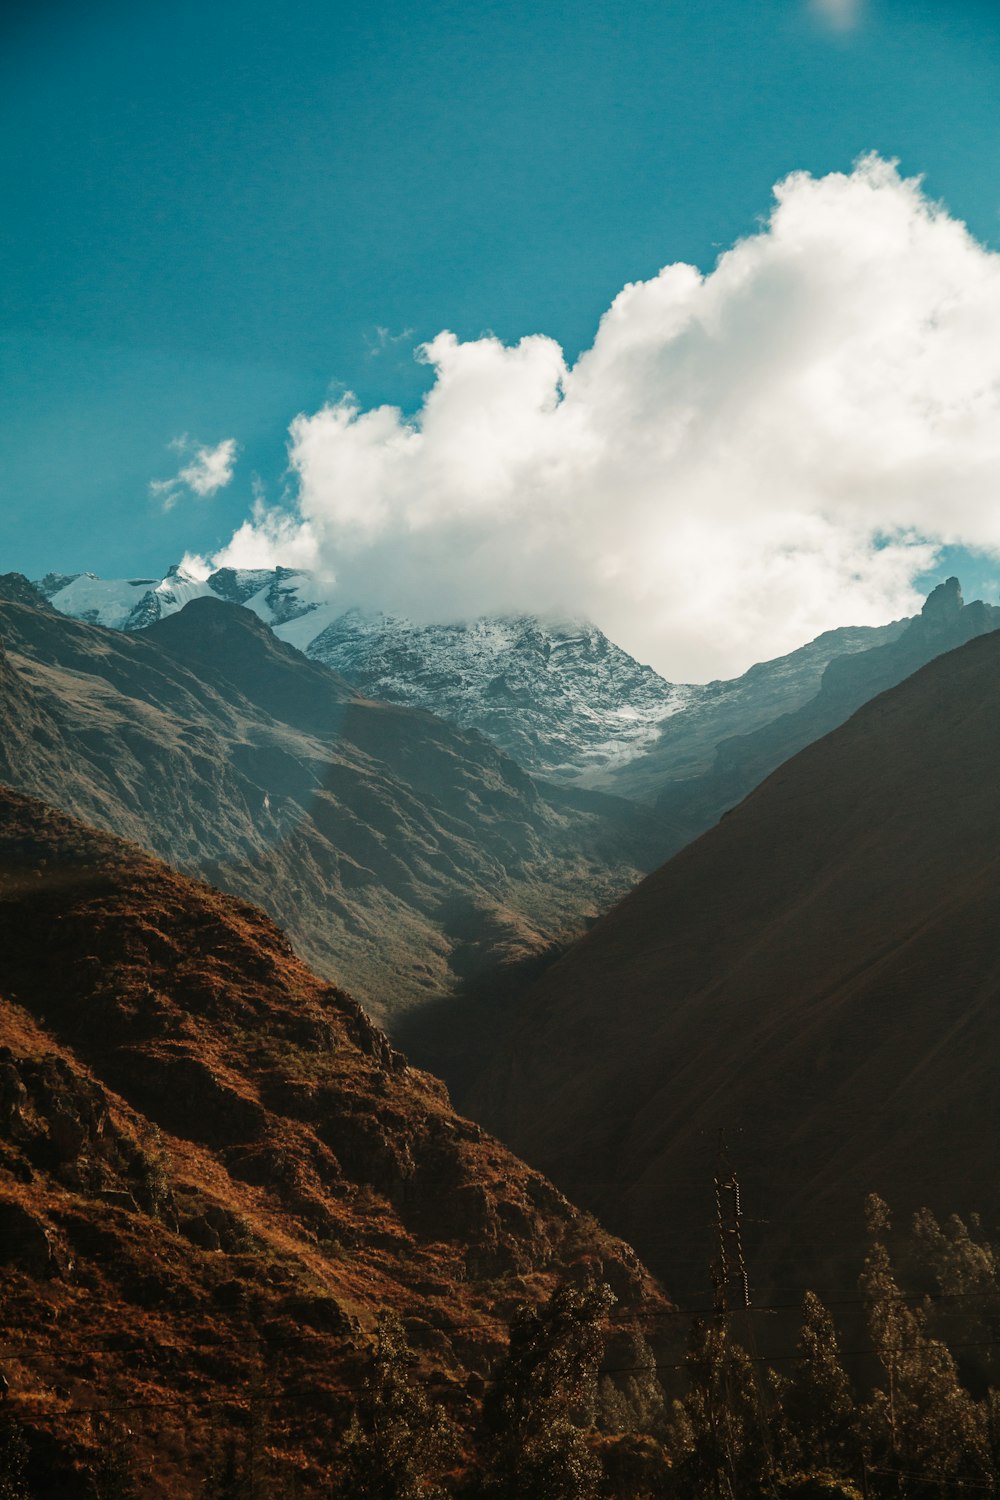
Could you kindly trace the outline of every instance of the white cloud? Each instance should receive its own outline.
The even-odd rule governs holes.
[[[192,455],[190,462],[182,466],[171,479],[150,481],[150,493],[161,500],[164,510],[172,509],[185,489],[200,498],[209,498],[230,483],[233,477],[237,455],[237,444],[234,438],[225,439],[213,447],[197,444],[186,436],[172,440],[170,446],[182,455]]]
[[[411,419],[389,406],[363,411],[350,396],[293,421],[289,453],[298,491],[289,510],[260,505],[217,560],[241,566],[286,562],[336,575],[342,599],[442,619],[505,609],[561,610],[590,617],[629,650],[677,680],[729,675],[839,624],[881,622],[918,607],[913,581],[946,542],[1000,555],[1000,260],[889,163],[871,156],[848,174],[793,174],[777,186],[772,216],[757,234],[736,244],[707,276],[682,263],[623,289],[602,319],[593,345],[569,368],[556,342],[536,334],[509,348],[490,336],[464,343],[442,332],[421,351],[436,377],[419,413]]]
[[[812,10],[837,30],[849,30],[859,23],[863,0],[811,0]]]

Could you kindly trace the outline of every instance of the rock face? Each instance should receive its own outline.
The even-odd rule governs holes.
[[[655,827],[626,803],[579,792],[544,788],[478,734],[464,733],[423,712],[370,702],[328,669],[279,641],[252,612],[214,597],[199,599],[141,632],[115,632],[70,620],[41,605],[0,601],[0,633],[7,650],[0,662],[0,778],[95,824],[134,839],[182,869],[265,905],[316,967],[359,992],[384,1018],[445,990],[475,961],[514,960],[545,947],[557,933],[576,928],[658,861]]]
[[[249,1391],[268,1389],[272,1448],[312,1494],[319,1485],[378,1311],[391,1306],[403,1317],[427,1375],[458,1407],[467,1402],[466,1380],[486,1374],[515,1300],[541,1298],[560,1272],[588,1269],[611,1279],[628,1301],[658,1294],[632,1252],[570,1206],[553,1187],[451,1108],[439,1083],[409,1067],[353,1000],[304,968],[274,924],[254,909],[177,875],[134,848],[0,789],[0,1309],[5,1327],[2,1370],[35,1449],[63,1455],[65,1467],[47,1492],[70,1498],[92,1493],[71,1460],[92,1455],[93,1433],[78,1411],[126,1401],[143,1463],[157,1455],[143,1494],[193,1498],[210,1444],[241,1433]]]
[[[711,1258],[712,1182],[720,1128],[741,1171],[750,1266],[758,1282],[782,1289],[834,1285],[858,1261],[864,1195],[875,1189],[903,1215],[926,1203],[939,1214],[1000,1211],[994,1155],[1000,1120],[994,1063],[1000,1047],[1000,786],[995,763],[1000,734],[1000,635],[993,631],[930,663],[784,765],[726,818],[640,885],[545,975],[515,1016],[514,1029],[532,1045],[509,1047],[489,1064],[475,1096],[480,1115],[541,1169],[629,1238],[672,1286],[699,1287]],[[948,589],[925,614],[965,618]]]

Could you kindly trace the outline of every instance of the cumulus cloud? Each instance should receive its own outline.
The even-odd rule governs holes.
[[[872,156],[847,173],[790,176],[778,185],[769,221],[721,257],[709,275],[680,263],[622,289],[601,321],[594,343],[571,367],[553,339],[533,334],[511,347],[490,336],[465,342],[444,331],[420,350],[435,378],[419,412],[409,418],[390,405],[365,410],[350,396],[294,419],[289,436],[295,500],[284,509],[259,506],[215,561],[244,566],[285,562],[335,575],[342,600],[443,620],[502,610],[555,610],[589,617],[640,658],[680,681],[732,674],[839,624],[883,622],[919,607],[913,581],[948,543],[1000,557],[1000,261],[890,163]]]
[[[171,510],[186,490],[200,498],[209,498],[230,483],[233,477],[237,455],[237,444],[234,438],[225,439],[213,447],[201,445],[185,436],[172,440],[170,447],[183,456],[189,456],[189,462],[183,464],[175,475],[168,479],[150,481],[150,494],[161,500],[164,510]]]

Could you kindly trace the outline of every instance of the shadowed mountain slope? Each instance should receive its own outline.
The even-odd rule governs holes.
[[[1000,628],[1000,608],[978,601],[964,604],[958,579],[952,577],[931,592],[919,616],[914,617],[897,636],[866,650],[834,656],[824,670],[817,692],[799,707],[770,719],[752,732],[725,738],[716,747],[712,767],[699,777],[671,781],[661,787],[655,803],[669,823],[678,849],[712,825],[726,810],[733,807],[782,762],[839,725],[867,701],[904,680],[928,662],[971,639]]]
[[[757,664],[739,678],[707,685],[691,707],[667,720],[649,749],[593,782],[621,795],[656,803],[672,824],[675,849],[697,836],[752,790],[769,772],[807,744],[835,728],[866,701],[903,680],[927,662],[978,635],[1000,628],[1000,607],[977,601],[965,605],[958,580],[953,577],[931,591],[919,615],[880,627],[848,627],[829,631],[783,658]]]
[[[117,1411],[135,1435],[145,1495],[198,1495],[210,1445],[244,1433],[254,1392],[269,1423],[268,1447],[303,1495],[318,1493],[380,1308],[402,1315],[426,1378],[459,1412],[468,1408],[503,1340],[502,1322],[517,1301],[541,1299],[560,1273],[575,1267],[609,1278],[627,1303],[657,1292],[629,1248],[613,1240],[477,1126],[456,1116],[438,1082],[408,1066],[350,997],[311,974],[264,914],[30,800],[0,789],[0,1305],[5,1330],[0,1369],[9,1385],[8,1408],[25,1426],[53,1497],[91,1495],[79,1465],[94,1461],[100,1421]]]
[[[89,822],[137,841],[178,867],[264,905],[320,971],[356,989],[384,1017],[441,991],[478,964],[523,958],[613,899],[663,850],[649,821],[627,804],[595,794],[540,788],[516,764],[475,733],[462,732],[425,712],[368,702],[333,672],[279,641],[253,613],[214,598],[201,598],[141,633],[125,634],[65,618],[30,597],[23,579],[1,579],[0,778]]]
[[[712,1179],[719,1131],[724,1129],[742,1175],[747,1237],[761,1279],[784,1287],[829,1286],[857,1256],[863,1195],[874,1188],[899,1208],[1000,1212],[996,1165],[1000,1112],[995,1063],[1000,1051],[1000,776],[1000,636],[994,632],[940,658],[786,763],[721,823],[647,879],[548,971],[523,1005],[514,1041],[476,1090],[477,1114],[563,1187],[629,1238],[673,1286],[702,1287],[714,1252]]]
[[[897,639],[910,623],[906,618],[881,626],[846,626],[828,631],[782,657],[757,663],[737,678],[710,682],[688,691],[696,694],[688,707],[664,721],[655,737],[637,756],[589,777],[587,784],[651,804],[665,788],[675,782],[682,785],[712,772],[718,746],[735,737],[749,734],[806,705],[820,689],[824,673],[835,659],[868,653]]]

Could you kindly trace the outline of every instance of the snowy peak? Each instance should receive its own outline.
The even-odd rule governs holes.
[[[318,608],[317,584],[309,575],[285,568],[245,570],[223,568],[203,578],[175,563],[162,579],[104,580],[89,572],[75,575],[48,574],[33,585],[58,611],[85,621],[124,631],[138,631],[183,608],[191,599],[214,596],[249,608],[269,625],[288,622]]]
[[[663,721],[704,694],[704,689],[674,686],[621,650],[589,622],[544,620],[533,616],[481,619],[468,624],[424,625],[382,614],[368,615],[329,600],[327,587],[311,574],[286,568],[247,570],[223,568],[201,578],[175,564],[162,579],[103,580],[90,573],[46,576],[33,585],[60,613],[125,632],[141,630],[179,611],[194,598],[215,597],[251,610],[285,642],[335,670],[370,698],[430,710],[463,728],[477,730],[529,769],[562,780],[585,781],[608,773],[650,745]]]
[[[477,729],[528,768],[562,779],[576,780],[633,756],[654,738],[660,725],[704,690],[672,685],[624,652],[588,621],[550,621],[532,616],[485,618],[468,624],[422,625],[386,615],[366,616],[353,609],[335,620],[305,647],[308,656],[329,665],[371,698],[431,709],[462,727]],[[288,640],[297,632],[279,628],[277,633]]]

